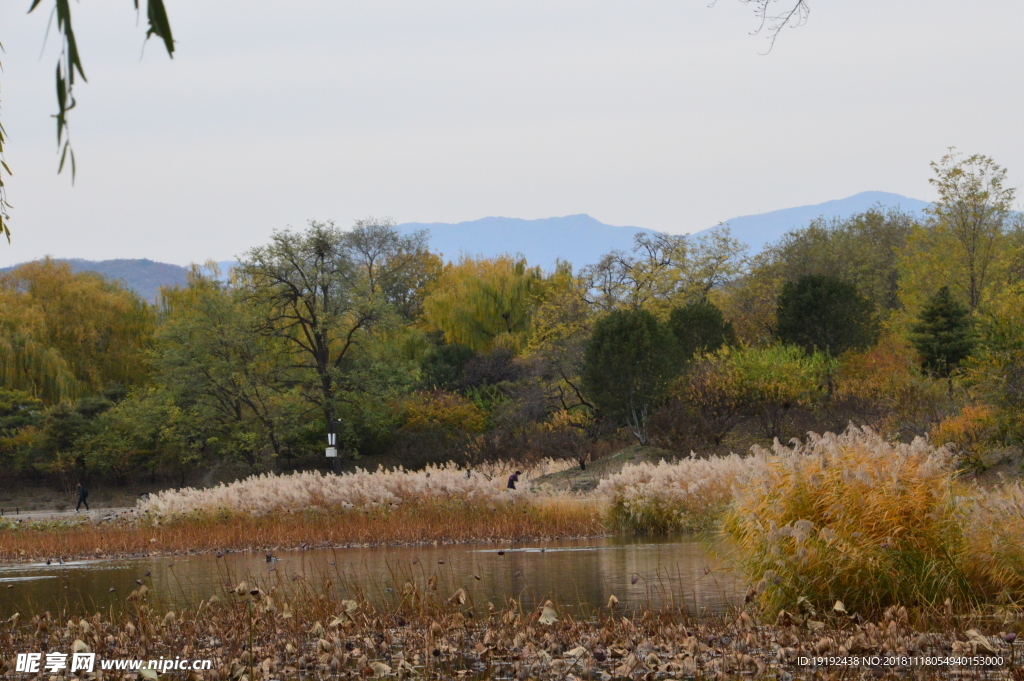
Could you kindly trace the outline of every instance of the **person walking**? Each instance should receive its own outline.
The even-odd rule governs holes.
[[[516,489],[516,484],[519,480],[519,476],[522,471],[516,470],[513,474],[509,476],[507,485],[507,489],[514,490]]]
[[[80,484],[79,482],[77,491],[78,503],[76,506],[76,513],[78,512],[80,507],[84,504],[87,511],[90,511],[87,501],[88,492],[81,482]]]

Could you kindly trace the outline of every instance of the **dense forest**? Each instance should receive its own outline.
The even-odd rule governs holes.
[[[276,231],[268,243],[245,253],[225,284],[214,264],[193,267],[187,285],[163,290],[158,304],[151,305],[118,284],[46,259],[0,274],[0,463],[7,481],[26,479],[67,484],[81,479],[199,485],[258,472],[331,467],[324,454],[328,432],[337,432],[341,465],[420,467],[431,462],[572,457],[582,464],[632,442],[673,452],[743,450],[750,444],[864,423],[895,440],[923,436],[952,445],[963,466],[979,470],[1018,460],[1024,435],[1024,226],[1003,169],[988,157],[951,154],[932,166],[937,199],[926,220],[879,208],[842,220],[812,222],[753,256],[722,227],[703,237],[638,234],[631,252],[614,252],[578,271],[568,262],[546,272],[514,255],[446,263],[430,250],[425,235],[402,236],[385,220],[366,219],[348,229],[315,221],[302,230]]]

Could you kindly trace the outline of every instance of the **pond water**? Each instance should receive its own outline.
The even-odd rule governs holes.
[[[613,593],[624,607],[669,604],[686,607],[694,614],[717,612],[742,599],[744,588],[739,576],[718,557],[719,545],[696,539],[653,540],[649,538],[610,537],[595,539],[525,543],[513,545],[484,544],[328,549],[277,552],[269,563],[264,553],[245,552],[82,561],[59,564],[0,564],[0,619],[19,611],[25,615],[47,610],[91,613],[121,604],[141,580],[163,606],[197,605],[214,594],[222,595],[243,580],[263,587],[302,588],[304,584],[320,590],[327,584],[345,598],[361,595],[372,600],[394,600],[408,581],[426,589],[432,579],[443,596],[465,587],[475,608],[485,608],[488,600],[498,606],[511,597],[521,599],[524,607],[532,608],[550,598],[563,607],[584,609],[605,605]]]

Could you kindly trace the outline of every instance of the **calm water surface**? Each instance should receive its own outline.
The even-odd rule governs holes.
[[[141,579],[164,606],[194,605],[245,580],[269,588],[277,585],[285,591],[309,585],[317,589],[330,588],[345,598],[361,594],[373,600],[395,600],[407,580],[424,588],[433,577],[442,596],[464,587],[477,607],[484,608],[489,600],[497,605],[511,597],[522,599],[524,607],[533,607],[549,598],[564,607],[585,608],[604,605],[613,593],[624,607],[669,603],[685,606],[695,613],[719,611],[742,598],[744,589],[738,575],[716,556],[717,545],[694,539],[666,540],[611,537],[598,539],[553,541],[500,546],[496,544],[328,549],[277,552],[273,561],[268,563],[264,553],[234,552],[218,558],[215,554],[83,561],[55,564],[0,564],[0,619],[19,611],[24,615],[51,609],[93,613],[123,602]]]

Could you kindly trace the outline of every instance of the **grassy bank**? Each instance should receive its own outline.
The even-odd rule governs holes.
[[[26,613],[0,622],[0,675],[14,670],[16,652],[96,652],[99,661],[114,659],[166,659],[211,660],[210,671],[172,672],[190,681],[259,681],[284,678],[363,678],[478,679],[507,678],[550,680],[629,678],[733,678],[786,679],[812,672],[800,657],[856,655],[863,663],[816,669],[813,678],[859,678],[863,674],[900,678],[912,672],[906,663],[869,662],[869,657],[985,657],[1002,661],[985,669],[987,678],[1014,678],[1012,635],[982,621],[964,620],[913,624],[905,610],[893,609],[874,622],[858,624],[839,614],[764,621],[753,604],[720,617],[695,620],[677,608],[625,611],[613,601],[580,615],[561,605],[556,593],[534,611],[526,610],[514,599],[497,604],[474,602],[467,589],[454,584],[441,589],[436,575],[402,573],[398,567],[399,588],[369,594],[328,582],[320,592],[304,579],[238,583],[190,609],[171,611],[142,587],[105,613],[82,618],[65,613]],[[964,673],[984,669],[979,664],[915,666],[917,679],[962,678]],[[137,679],[138,673],[107,670],[103,679]]]

